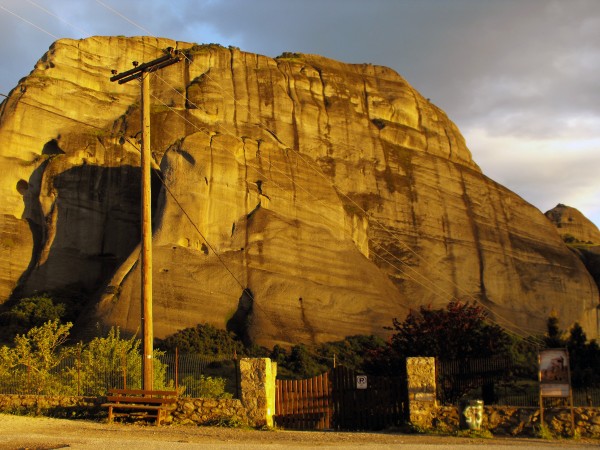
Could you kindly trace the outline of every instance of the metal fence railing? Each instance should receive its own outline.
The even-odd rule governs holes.
[[[45,370],[33,364],[23,363],[4,371],[0,371],[0,394],[43,395],[101,396],[106,394],[107,390],[113,388],[141,388],[141,356],[137,354],[128,354],[115,357],[92,361],[83,361],[80,355],[73,355],[63,359],[51,369]],[[177,389],[183,396],[194,397],[238,397],[238,364],[234,357],[217,357],[194,354],[181,354],[175,353],[163,353],[154,359],[154,389],[166,388]]]
[[[488,405],[539,407],[539,384],[537,370],[537,360],[526,361],[514,359],[507,356],[457,360],[448,361],[440,360],[436,361],[437,397],[442,405],[455,405],[464,399],[482,399]],[[600,406],[600,386],[576,386],[572,389],[574,406]]]

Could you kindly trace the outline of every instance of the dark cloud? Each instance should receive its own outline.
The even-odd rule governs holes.
[[[600,141],[600,4],[598,0],[370,0],[181,0],[173,3],[163,0],[125,1],[105,0],[5,0],[2,5],[56,36],[78,38],[87,35],[131,35],[150,34],[199,43],[216,42],[271,56],[287,51],[314,53],[352,63],[366,62],[389,66],[401,74],[426,97],[446,111],[464,134],[476,160],[486,172],[490,160],[491,176],[538,206],[555,202],[553,196],[561,192],[575,192],[570,198],[591,204],[600,185],[586,160],[589,150]],[[5,93],[29,72],[54,39],[50,36],[0,9],[0,50],[5,63],[0,66],[0,91]],[[497,156],[498,147],[511,144],[520,151],[511,153],[511,165]],[[563,149],[549,162],[544,157],[549,141]],[[534,161],[546,171],[514,170],[516,160],[524,168]],[[600,212],[590,206],[581,210],[600,224]],[[542,175],[562,166],[571,168],[560,177]],[[109,10],[102,3],[120,12],[126,19]],[[47,9],[62,20],[45,13],[39,6]],[[576,193],[577,189],[589,196],[584,199]]]

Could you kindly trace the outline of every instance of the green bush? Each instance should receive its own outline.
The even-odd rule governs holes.
[[[61,324],[57,319],[32,328],[25,334],[16,336],[12,347],[4,346],[0,347],[0,386],[6,387],[13,386],[14,393],[31,393],[49,395],[77,395],[84,392],[88,395],[105,395],[109,388],[122,386],[126,376],[127,388],[141,388],[141,368],[140,341],[134,337],[122,340],[118,329],[112,328],[106,337],[99,337],[86,344],[80,343],[75,346],[66,346],[72,324]],[[154,351],[154,387],[158,389],[172,387],[166,383],[166,365],[160,362],[163,352]]]
[[[232,398],[231,394],[225,391],[226,382],[225,378],[200,375],[198,376],[186,376],[182,381],[181,386],[183,389],[183,394],[190,397],[199,398],[212,398],[219,399]]]
[[[61,383],[56,375],[55,371],[63,361],[72,355],[72,349],[64,346],[68,338],[72,323],[62,324],[57,320],[49,321],[38,327],[33,327],[25,334],[16,336],[14,340],[14,346],[11,348],[4,346],[0,349],[0,359],[1,363],[0,376],[7,382],[38,394],[66,394],[66,387]]]

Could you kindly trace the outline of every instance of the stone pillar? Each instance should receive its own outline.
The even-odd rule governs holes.
[[[247,411],[249,420],[251,424],[257,427],[265,426],[269,427],[273,427],[273,416],[275,412],[275,392],[276,388],[275,383],[277,372],[277,363],[271,361],[270,358],[244,358],[240,360],[240,376],[241,400]]]
[[[427,429],[432,427],[433,413],[437,407],[436,400],[435,358],[431,357],[410,357],[406,359],[409,403],[409,410],[410,422],[416,426]]]

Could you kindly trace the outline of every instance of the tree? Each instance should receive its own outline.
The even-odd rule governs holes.
[[[311,352],[307,346],[303,344],[298,344],[291,348],[289,356],[285,359],[285,363],[282,368],[282,375],[289,378],[297,378],[301,379],[311,377],[327,371],[329,368],[328,366],[319,362],[317,358]]]
[[[2,338],[8,342],[12,341],[17,334],[23,334],[33,327],[39,327],[49,321],[59,320],[63,318],[65,314],[65,305],[62,303],[56,303],[49,294],[45,293],[36,296],[19,299],[6,311],[0,315],[0,323],[3,325],[1,330]]]
[[[553,311],[547,320],[547,334],[544,338],[544,342],[547,348],[565,348],[566,342],[563,336],[564,333],[560,330],[559,325],[559,320],[557,314]]]
[[[72,349],[65,347],[72,323],[62,324],[57,320],[49,321],[38,327],[31,328],[26,334],[15,336],[13,349],[3,350],[3,358],[12,366],[14,376],[20,378],[20,385],[35,386],[37,392],[61,391],[60,384],[55,379],[51,372],[72,354]]]
[[[121,338],[119,328],[112,327],[105,337],[96,337],[86,345],[80,344],[78,348],[78,356],[79,366],[73,368],[72,376],[78,376],[82,392],[93,392],[103,396],[109,388],[124,385],[126,380],[127,387],[136,387],[141,385],[141,375],[140,340],[133,337],[126,339]]]
[[[566,346],[569,352],[572,383],[574,387],[591,387],[600,384],[600,375],[597,374],[600,367],[600,352],[597,344],[595,340],[588,342],[586,335],[579,323],[575,323],[572,327],[566,342]]]
[[[393,318],[391,330],[395,332],[386,347],[374,353],[367,365],[370,371],[382,372],[392,372],[403,371],[405,358],[409,356],[431,356],[447,360],[482,357],[507,353],[511,345],[511,340],[508,334],[499,326],[490,322],[482,307],[453,300],[443,309],[433,309],[429,307],[422,307],[417,311],[411,311],[403,322]]]
[[[323,343],[316,347],[316,353],[331,364],[332,364],[335,356],[336,365],[342,365],[350,369],[355,370],[362,371],[365,360],[368,355],[385,347],[387,342],[382,338],[372,335],[356,335],[347,337],[343,340]]]
[[[499,354],[507,350],[510,344],[510,339],[501,327],[488,321],[487,315],[482,307],[456,301],[452,301],[443,309],[420,308],[419,312],[411,311],[403,323],[393,319],[393,328],[396,332],[392,337],[392,345],[398,352],[407,356],[435,356],[447,360]]]
[[[61,319],[65,312],[65,307],[63,303],[54,304],[54,300],[47,294],[21,299],[11,310],[13,318],[29,328],[33,326],[37,327],[48,321],[52,321]]]
[[[244,347],[241,341],[237,340],[234,334],[225,330],[217,328],[209,324],[199,324],[194,327],[183,329],[169,336],[158,343],[162,350],[173,351],[177,348],[181,353],[195,353],[203,355],[218,356],[231,356],[235,353],[240,354],[244,354]]]

